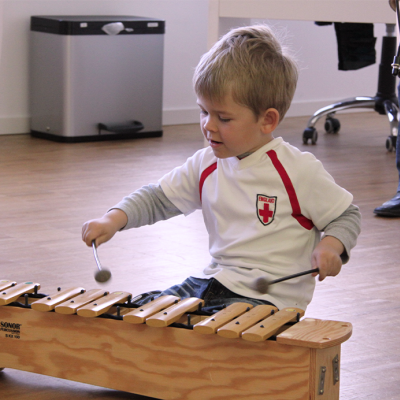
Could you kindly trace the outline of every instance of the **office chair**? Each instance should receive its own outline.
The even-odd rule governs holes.
[[[393,57],[396,53],[396,37],[394,33],[395,29],[395,24],[386,24],[386,35],[382,39],[382,46],[381,59],[379,67],[378,84],[377,94],[373,97],[364,97],[362,96],[346,99],[342,101],[319,109],[309,120],[306,128],[303,133],[303,143],[307,144],[310,139],[312,144],[316,144],[318,137],[318,133],[315,127],[318,120],[324,116],[326,116],[324,127],[327,133],[338,133],[341,127],[340,122],[337,118],[334,118],[335,113],[342,110],[352,108],[372,108],[380,114],[388,116],[390,129],[390,133],[386,140],[386,149],[391,152],[395,149],[398,131],[398,119],[399,105],[396,93],[396,77],[391,74]]]

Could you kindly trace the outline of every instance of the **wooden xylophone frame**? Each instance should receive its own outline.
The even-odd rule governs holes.
[[[64,315],[53,312],[39,312],[31,309],[30,303],[42,295],[30,294],[13,303],[0,307],[0,368],[11,368],[161,399],[188,400],[339,400],[340,345],[351,336],[352,324],[336,321],[325,321],[306,318],[276,336],[275,340],[251,342],[240,339],[229,339],[215,335],[201,335],[191,330],[178,327],[155,328],[144,324],[134,325],[123,322],[110,311],[109,318],[83,318],[77,315]],[[118,305],[119,313],[124,304]]]

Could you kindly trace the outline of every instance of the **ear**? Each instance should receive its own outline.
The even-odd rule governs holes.
[[[265,134],[269,134],[273,132],[277,127],[280,121],[280,116],[278,111],[274,108],[269,108],[260,116],[261,122],[261,128],[263,133]]]

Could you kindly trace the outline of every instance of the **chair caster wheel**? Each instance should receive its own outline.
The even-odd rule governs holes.
[[[303,143],[306,144],[307,144],[309,139],[311,139],[311,142],[314,146],[316,143],[318,138],[318,134],[317,130],[313,127],[309,127],[305,129],[303,133]]]
[[[388,136],[386,140],[386,148],[388,152],[391,152],[395,150],[396,148],[397,137],[395,136]]]
[[[331,117],[327,117],[325,123],[324,127],[326,132],[329,133],[334,133],[334,134],[338,133],[341,127],[340,122],[338,119]]]

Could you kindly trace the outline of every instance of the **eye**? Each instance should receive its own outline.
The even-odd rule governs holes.
[[[200,109],[200,114],[203,115],[208,115],[207,111],[206,111],[202,109]]]
[[[227,123],[231,121],[231,119],[227,118],[225,118],[219,117],[219,120],[224,123]]]

